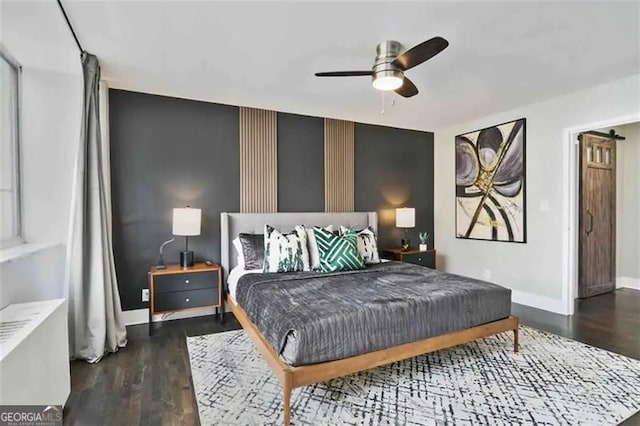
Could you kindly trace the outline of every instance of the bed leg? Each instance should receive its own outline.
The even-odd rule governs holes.
[[[517,321],[516,324],[516,325],[513,331],[514,335],[514,351],[515,353],[519,352],[519,325]]]
[[[290,374],[285,374],[283,386],[283,402],[284,422],[284,426],[290,426],[290,399],[292,390],[291,379]]]

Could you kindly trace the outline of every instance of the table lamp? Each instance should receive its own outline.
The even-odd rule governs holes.
[[[401,246],[403,250],[408,250],[410,246],[410,241],[408,237],[408,228],[415,228],[415,208],[396,208],[396,227],[400,228],[404,228],[404,233],[405,237],[401,241]]]
[[[201,225],[201,211],[202,210],[188,207],[184,208],[173,208],[173,235],[180,236],[185,236],[185,250],[180,252],[180,265],[183,267],[193,266],[194,262],[194,252],[189,250],[188,241],[189,236],[195,236],[200,235]]]

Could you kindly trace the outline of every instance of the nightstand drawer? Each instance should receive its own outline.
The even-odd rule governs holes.
[[[154,289],[156,293],[174,292],[178,291],[202,289],[217,286],[218,282],[218,273],[214,271],[206,271],[208,272],[187,273],[165,274],[159,274],[154,277]]]
[[[182,291],[165,293],[158,293],[155,295],[154,306],[154,311],[157,312],[167,311],[211,305],[219,305],[219,299],[218,288],[217,285],[215,287],[203,289]]]
[[[435,269],[435,252],[431,251],[432,252],[426,252],[411,254],[406,254],[402,256],[402,261],[410,263]]]

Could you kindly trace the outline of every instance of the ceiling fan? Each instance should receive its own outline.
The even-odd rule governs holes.
[[[399,42],[391,40],[380,43],[376,49],[377,54],[371,71],[343,71],[314,73],[318,77],[339,77],[372,76],[372,84],[375,89],[383,91],[394,91],[404,97],[408,98],[418,94],[418,89],[404,74],[404,72],[430,59],[445,49],[450,44],[444,38],[437,36],[401,53],[402,46]]]

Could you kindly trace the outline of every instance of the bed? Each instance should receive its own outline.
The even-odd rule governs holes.
[[[368,266],[365,270],[324,274],[309,272],[270,274],[253,273],[237,274],[236,259],[231,240],[241,232],[261,233],[265,223],[286,231],[299,223],[309,226],[345,225],[360,229],[369,226],[377,229],[376,213],[361,213],[267,213],[253,214],[225,213],[221,214],[222,262],[225,271],[234,271],[228,279],[230,286],[227,302],[238,320],[254,342],[283,385],[284,423],[290,423],[290,395],[293,388],[321,382],[506,331],[514,332],[514,350],[518,350],[518,319],[510,314],[510,290],[497,285],[404,263],[390,262]]]

